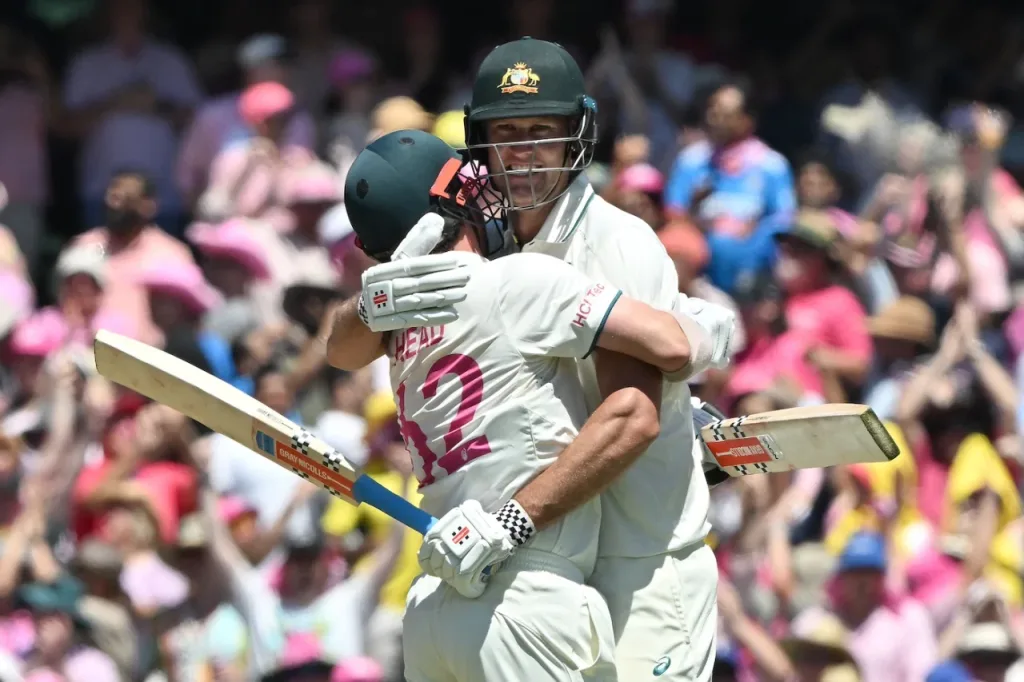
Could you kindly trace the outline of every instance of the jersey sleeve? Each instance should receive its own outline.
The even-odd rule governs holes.
[[[621,295],[621,290],[582,274],[566,263],[554,257],[537,254],[517,254],[493,262],[493,266],[500,266],[497,308],[505,327],[522,355],[584,358],[592,352],[609,314]]]

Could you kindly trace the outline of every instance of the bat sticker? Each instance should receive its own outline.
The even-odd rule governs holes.
[[[337,491],[352,498],[352,488],[353,482],[338,473],[308,457],[291,447],[279,442],[275,441],[275,457],[298,472],[320,483],[329,489]]]
[[[275,440],[267,434],[259,430],[255,430],[254,437],[254,442],[257,450],[269,456],[274,457],[275,455]]]
[[[706,444],[720,467],[736,467],[766,464],[779,459],[779,454],[774,444],[768,436],[734,438],[717,441],[707,441]]]

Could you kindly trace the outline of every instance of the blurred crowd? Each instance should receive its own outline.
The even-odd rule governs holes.
[[[0,28],[0,674],[1,682],[266,681],[394,682],[401,679],[401,619],[406,591],[417,574],[417,537],[369,507],[351,508],[237,444],[99,378],[89,348],[96,329],[108,329],[143,340],[201,367],[308,427],[391,490],[417,501],[384,361],[355,374],[334,370],[324,361],[321,322],[332,303],[356,292],[369,261],[355,245],[340,191],[350,162],[369,139],[399,129],[429,130],[457,148],[463,144],[462,112],[474,68],[491,44],[523,35],[559,39],[555,0],[512,0],[494,39],[463,44],[453,67],[442,12],[429,4],[403,8],[394,21],[402,54],[389,53],[336,28],[328,0],[294,0],[280,34],[229,32],[188,52],[156,34],[160,16],[145,0],[25,4],[55,32],[82,21],[100,29],[59,64],[15,23]],[[680,292],[734,306],[743,324],[735,366],[698,376],[692,391],[732,415],[831,402],[866,402],[882,418],[903,452],[894,462],[735,479],[713,489],[711,538],[720,562],[720,646],[715,679],[891,682],[1024,680],[1024,524],[1021,519],[1024,437],[1024,197],[1016,179],[1024,167],[1024,22],[1016,10],[936,1],[923,9],[836,1],[820,4],[794,40],[764,40],[757,3],[717,2],[698,30],[672,23],[682,10],[669,0],[626,0],[618,21],[567,47],[580,58],[599,109],[602,148],[588,175],[601,195],[651,224],[677,266]]]

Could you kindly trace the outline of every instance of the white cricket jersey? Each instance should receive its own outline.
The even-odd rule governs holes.
[[[604,492],[600,557],[645,557],[673,551],[702,540],[708,534],[709,490],[695,451],[689,387],[685,383],[665,381],[662,395],[660,436],[645,453]],[[559,257],[590,278],[618,287],[624,295],[663,310],[676,309],[679,299],[677,270],[653,230],[645,222],[615,207],[596,195],[584,174],[579,176],[556,204],[537,237],[523,248],[524,252],[544,253]],[[589,413],[596,409],[602,401],[592,358],[576,362]]]
[[[482,258],[474,268],[466,300],[456,305],[460,319],[448,325],[395,332],[388,342],[392,386],[396,395],[403,436],[410,452],[423,497],[421,508],[438,517],[469,498],[478,500],[484,509],[494,512],[557,457],[574,440],[588,413],[574,367],[559,358],[584,358],[592,351],[603,324],[621,292],[591,279],[558,260],[538,254],[516,254],[490,263]],[[552,552],[571,560],[589,577],[596,559],[601,513],[600,499],[595,498],[534,536],[529,545],[536,549]]]

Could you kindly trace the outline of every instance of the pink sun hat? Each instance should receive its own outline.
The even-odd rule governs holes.
[[[240,262],[256,279],[269,279],[271,275],[270,269],[264,250],[258,241],[252,234],[244,220],[239,218],[233,218],[219,224],[195,223],[188,229],[186,236],[204,255],[228,259]]]
[[[248,87],[241,95],[238,102],[239,111],[243,119],[251,125],[262,123],[274,116],[282,114],[292,109],[295,103],[293,94],[286,86],[275,82],[263,82]]]
[[[278,663],[280,668],[289,668],[296,667],[322,660],[323,651],[319,640],[315,634],[304,632],[299,632],[288,635],[283,651]]]
[[[67,337],[67,328],[60,316],[41,312],[33,315],[23,320],[14,328],[10,341],[10,351],[20,356],[45,357],[58,350],[63,344]]]
[[[330,677],[330,682],[382,682],[384,677],[382,667],[374,659],[367,657],[357,657],[342,661],[335,666]]]
[[[192,263],[160,263],[152,266],[142,273],[139,283],[150,290],[164,293],[179,298],[196,314],[202,314],[222,303],[222,296],[205,280],[199,267]]]
[[[236,496],[225,496],[218,499],[217,504],[217,514],[221,521],[227,524],[230,524],[249,513],[255,513],[255,509],[240,497]]]
[[[650,164],[639,163],[628,167],[618,175],[617,182],[619,189],[623,191],[634,191],[649,194],[661,194],[664,188],[664,175]]]

